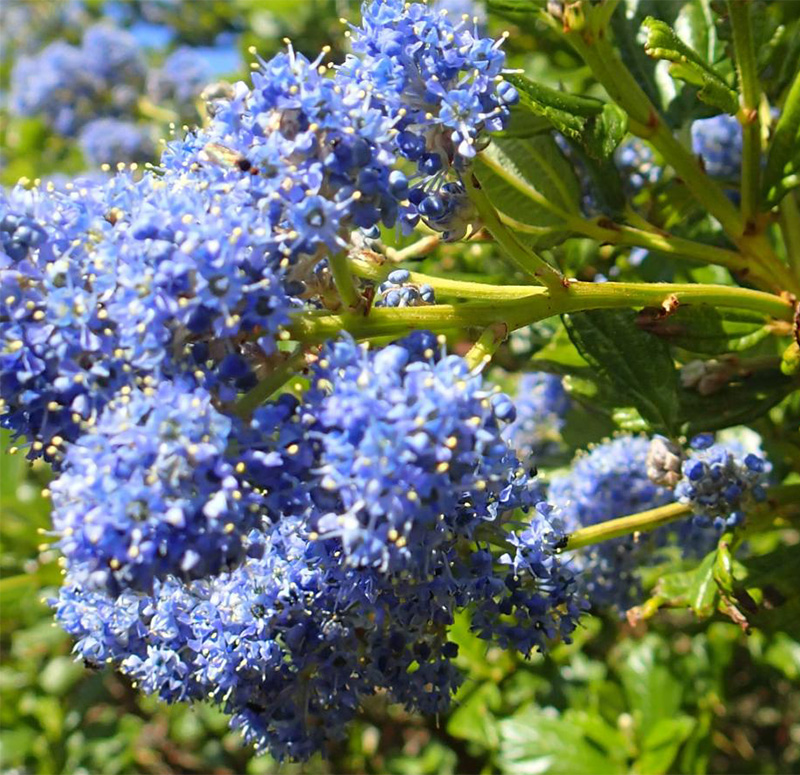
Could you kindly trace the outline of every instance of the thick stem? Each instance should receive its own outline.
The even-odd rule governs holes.
[[[537,289],[529,285],[498,285],[482,282],[451,280],[446,278],[409,271],[409,282],[418,285],[430,285],[439,296],[443,296],[475,300],[504,300],[526,297]],[[379,264],[366,258],[351,256],[350,265],[352,273],[359,277],[379,282],[385,281],[390,273],[397,268],[393,264],[387,263]]]
[[[754,44],[751,32],[751,3],[747,0],[728,0],[728,5],[733,34],[736,64],[741,94],[742,107],[738,117],[743,129],[742,179],[741,184],[741,212],[747,226],[751,231],[759,227],[756,217],[759,211],[760,188],[761,130],[758,109],[761,91]]]
[[[465,184],[471,200],[475,207],[483,223],[501,247],[507,256],[517,267],[537,281],[553,291],[564,291],[563,278],[560,272],[553,267],[533,251],[520,243],[501,221],[495,209],[480,186],[467,175],[465,179]]]
[[[328,260],[337,290],[343,303],[352,309],[356,308],[359,304],[361,297],[355,285],[349,266],[346,253],[341,252],[329,256]]]
[[[713,306],[751,310],[779,320],[791,321],[794,307],[784,298],[759,291],[735,287],[697,284],[621,283],[603,283],[569,282],[569,292],[552,293],[549,289],[532,287],[524,298],[514,296],[519,290],[513,289],[505,299],[492,302],[471,302],[454,305],[447,304],[397,309],[373,309],[368,317],[350,314],[299,314],[288,327],[288,332],[295,340],[318,343],[344,329],[360,340],[379,336],[399,336],[414,330],[424,329],[436,331],[461,330],[477,327],[483,328],[495,323],[505,323],[510,331],[555,315],[599,308],[673,307],[677,304],[709,304]]]

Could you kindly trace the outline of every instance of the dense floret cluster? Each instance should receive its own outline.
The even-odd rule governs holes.
[[[235,423],[212,406],[208,393],[183,384],[166,383],[134,391],[124,389],[106,407],[93,428],[70,445],[59,478],[52,483],[53,523],[72,578],[90,588],[107,589],[114,594],[127,588],[150,590],[154,577],[198,578],[216,572],[240,561],[244,552],[242,539],[258,522],[261,501],[241,475],[241,451],[229,450],[229,444],[235,440]]]
[[[673,501],[674,495],[671,490],[653,483],[648,477],[646,465],[650,442],[646,437],[625,435],[594,447],[587,453],[578,456],[567,473],[553,477],[549,487],[548,499],[562,510],[566,524],[570,530],[657,507]],[[610,540],[580,551],[574,561],[583,572],[580,577],[593,603],[599,607],[613,606],[623,611],[638,601],[642,584],[636,571],[652,556],[655,538],[653,534],[638,536],[626,536]]]
[[[623,182],[623,186],[633,195],[646,188],[659,182],[663,174],[663,168],[658,164],[652,148],[640,138],[631,138],[622,143],[616,151],[615,157]]]
[[[712,436],[704,435],[692,440],[692,449],[682,464],[683,477],[676,487],[676,496],[680,501],[690,505],[696,516],[694,521],[700,525],[712,525],[717,528],[740,524],[744,517],[744,509],[749,503],[763,501],[765,497],[765,485],[771,466],[762,454],[745,451],[741,444],[715,444]]]
[[[687,453],[677,440],[624,434],[589,449],[543,485],[537,467],[566,463],[574,406],[560,376],[531,372],[516,380],[516,402],[484,377],[486,337],[466,356],[447,353],[447,338],[424,330],[441,311],[466,328],[486,302],[435,309],[435,289],[405,269],[352,276],[380,249],[381,228],[407,234],[420,223],[437,232],[433,242],[483,235],[467,190],[470,165],[492,131],[504,129],[518,94],[504,78],[503,41],[482,37],[477,17],[455,19],[436,3],[370,0],[349,32],[353,52],[339,66],[288,49],[253,65],[252,84],[217,84],[205,91],[205,125],[171,138],[158,165],[123,165],[88,179],[0,192],[0,424],[52,467],[53,531],[66,579],[52,606],[83,660],[112,664],[145,691],[166,701],[215,702],[247,740],[278,758],[305,759],[339,739],[367,696],[380,693],[416,712],[444,712],[461,680],[449,627],[465,611],[477,637],[527,656],[570,638],[589,604],[623,610],[639,601],[641,568],[667,549],[701,555],[763,495],[769,465],[761,454],[702,436]],[[18,63],[12,88],[17,111],[44,114],[57,130],[77,136],[88,159],[98,163],[136,160],[151,137],[129,118],[144,90],[189,107],[209,74],[195,50],[179,49],[150,75],[128,33],[99,25],[87,31],[79,47],[58,43]],[[678,501],[683,522],[577,549],[574,530]],[[662,178],[651,148],[637,140],[620,148],[616,162],[636,192]],[[436,287],[493,299],[458,279]],[[531,306],[580,289],[567,281]],[[508,369],[525,367],[510,347]]]
[[[150,174],[137,181],[120,174],[106,183],[65,193],[17,190],[2,202],[3,264],[0,275],[3,292],[1,304],[3,424],[33,441],[32,453],[45,453],[53,438],[75,439],[81,423],[91,420],[123,386],[135,386],[143,379],[190,372],[210,386],[219,384],[223,400],[255,382],[251,366],[240,353],[244,349],[262,358],[273,352],[276,332],[288,319],[290,285],[281,268],[282,255],[269,250],[268,236],[249,195],[216,191],[184,176]],[[252,332],[251,342],[243,342],[244,332]]]
[[[741,173],[743,143],[742,128],[737,118],[727,114],[721,114],[710,118],[694,120],[691,127],[692,151],[701,158],[706,172],[713,178],[725,181],[737,181]]]
[[[206,393],[165,386],[109,405],[97,429],[71,447],[61,478],[53,485],[55,519],[68,560],[68,580],[55,604],[59,622],[76,637],[78,654],[95,662],[110,660],[147,690],[168,701],[215,699],[250,740],[279,757],[304,758],[339,736],[363,697],[381,689],[411,708],[433,713],[445,709],[460,679],[453,661],[458,649],[446,636],[456,611],[474,603],[477,634],[528,654],[558,636],[569,638],[583,607],[571,570],[556,553],[564,538],[557,514],[536,499],[536,491],[500,435],[515,413],[508,397],[487,388],[460,356],[446,356],[434,336],[421,332],[374,353],[346,338],[325,346],[311,369],[311,388],[300,402],[288,395],[261,407],[240,427],[208,406]],[[512,548],[511,553],[492,553],[488,538]]]
[[[561,435],[571,403],[560,377],[542,372],[534,372],[523,376],[518,380],[515,397],[517,419],[506,428],[506,436],[521,460],[537,464],[542,458],[553,454],[563,447]]]

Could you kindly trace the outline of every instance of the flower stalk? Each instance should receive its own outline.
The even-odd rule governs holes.
[[[761,131],[758,108],[761,94],[754,44],[751,32],[751,22],[750,3],[746,0],[728,0],[729,15],[732,27],[737,70],[741,94],[741,108],[737,117],[742,125],[743,139],[741,191],[741,211],[748,230],[758,230],[761,225],[757,219],[760,201]]]

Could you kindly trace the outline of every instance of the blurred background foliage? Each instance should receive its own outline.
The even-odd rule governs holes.
[[[73,661],[70,639],[54,625],[46,600],[61,579],[55,551],[47,549],[48,501],[41,494],[48,481],[47,467],[7,453],[9,437],[1,436],[0,469],[0,760],[4,773],[320,773],[335,772],[444,773],[469,772],[536,773],[780,773],[800,770],[800,620],[795,614],[745,636],[739,626],[720,616],[703,623],[684,611],[663,611],[644,621],[589,617],[574,643],[524,662],[471,636],[467,620],[458,620],[453,636],[467,678],[448,717],[427,719],[409,714],[376,696],[328,761],[279,765],[267,757],[255,757],[227,727],[226,717],[210,706],[167,707],[134,691],[127,680],[93,665]],[[5,0],[0,7],[0,183],[11,185],[22,176],[74,175],[87,167],[74,141],[57,136],[40,118],[11,116],[5,105],[13,61],[59,38],[78,43],[85,27],[103,16],[132,31],[155,63],[179,45],[224,49],[238,55],[239,70],[218,72],[219,77],[246,77],[251,45],[267,58],[289,36],[297,49],[312,55],[323,45],[332,45],[334,61],[343,55],[340,16],[354,18],[357,4],[346,0],[82,0]],[[490,23],[496,33],[509,24],[511,62],[543,82],[589,94],[596,88],[572,51],[544,36],[538,37],[511,15]],[[547,322],[515,336],[497,359],[512,371],[533,355],[554,372],[572,355],[554,325]],[[421,270],[446,271],[452,278],[479,267],[489,281],[503,270],[486,245],[448,246],[421,264]],[[625,258],[585,240],[572,240],[560,249],[560,263],[590,279],[614,266],[625,277]],[[578,404],[563,434],[572,450],[611,433],[611,420]],[[688,269],[651,255],[637,270],[648,280],[680,278],[719,280],[713,268]],[[793,43],[780,38],[776,58],[785,64],[768,71],[769,86],[777,93],[796,67],[800,37]],[[766,446],[788,444],[785,438],[770,438],[770,429],[788,426],[783,415],[800,416],[797,397],[779,407],[781,422],[761,422]],[[656,3],[670,22],[709,3]],[[670,102],[668,115],[680,125],[681,113],[698,105],[688,92]],[[148,118],[165,135],[170,122],[157,111]],[[692,215],[669,201],[667,217]],[[797,545],[798,531],[783,531],[780,540]],[[766,535],[764,553],[778,545],[778,536]],[[800,14],[800,2],[784,13],[790,21]],[[479,7],[470,2],[450,0],[460,10]]]

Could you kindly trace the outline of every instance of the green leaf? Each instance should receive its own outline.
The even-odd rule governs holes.
[[[522,105],[535,115],[544,118],[557,130],[583,147],[589,156],[595,159],[608,159],[627,133],[627,115],[615,105],[592,98],[574,95],[538,84],[523,76],[509,73],[504,78],[516,87],[520,95]]]
[[[643,620],[651,617],[662,608],[684,608],[692,610],[698,618],[707,618],[713,614],[716,609],[718,600],[718,590],[714,575],[714,565],[717,555],[716,550],[705,557],[700,564],[687,569],[673,570],[673,564],[667,566],[667,571],[660,576],[654,586],[651,597],[633,610],[629,615],[632,620]]]
[[[623,763],[613,757],[611,753],[588,738],[582,729],[567,718],[549,715],[534,707],[528,707],[500,723],[501,741],[499,759],[500,772],[518,775],[539,775],[545,773],[549,775],[573,775],[577,773],[590,773],[597,775],[626,772]]]
[[[681,306],[667,316],[662,309],[646,308],[640,312],[636,322],[639,328],[689,352],[713,355],[721,353],[741,351],[753,346],[770,334],[765,317],[754,312],[720,308],[701,304]]]
[[[552,124],[545,118],[535,114],[523,106],[516,105],[511,107],[509,122],[504,130],[494,133],[492,137],[511,138],[526,138],[552,131]]]
[[[498,721],[495,713],[500,709],[502,698],[499,687],[494,683],[487,682],[482,684],[466,698],[462,700],[451,714],[447,724],[447,732],[454,737],[470,741],[490,750],[494,750],[498,747],[499,739]]]
[[[674,718],[680,709],[684,691],[683,684],[672,668],[670,660],[671,655],[668,644],[652,634],[639,641],[625,643],[623,650],[624,660],[620,666],[619,673],[632,714],[636,723],[637,737],[641,740],[645,740],[656,730],[660,720]]]
[[[481,186],[504,221],[517,236],[539,246],[557,244],[572,234],[565,221],[578,213],[581,195],[580,186],[572,168],[550,136],[541,135],[525,139],[517,138],[494,138],[490,146],[476,158],[474,168]]]
[[[800,73],[798,73],[790,90],[774,131],[769,147],[763,181],[763,191],[766,210],[779,202],[788,190],[798,185],[797,177],[800,170],[800,116]]]
[[[690,735],[695,725],[695,720],[688,716],[683,715],[672,718],[662,718],[652,727],[642,742],[643,751],[635,765],[635,771],[649,775],[659,775],[671,771],[673,763],[682,745]]]
[[[677,79],[698,87],[698,97],[703,101],[727,113],[734,114],[738,111],[739,105],[737,92],[730,88],[718,71],[710,65],[696,52],[679,38],[666,22],[647,16],[642,25],[649,31],[644,50],[652,58],[671,62],[669,69],[670,74]]]
[[[713,431],[750,422],[762,416],[786,397],[796,390],[796,382],[776,369],[759,370],[751,374],[734,375],[725,386],[709,395],[702,395],[696,391],[683,388],[679,390],[681,424],[683,432],[689,435],[707,431]]]
[[[688,577],[688,600],[689,606],[696,615],[702,618],[712,615],[716,608],[717,601],[719,596],[718,589],[714,575],[714,570],[717,554],[716,550],[707,555],[698,567]]]
[[[751,625],[766,631],[785,631],[795,638],[800,640],[800,596],[796,593],[800,585],[800,565],[797,546],[783,545],[768,553],[742,560],[736,567],[736,586],[747,593],[748,598],[756,598],[759,602],[756,610],[748,613],[748,620]]]
[[[586,360],[609,382],[615,387],[619,395],[618,406],[633,405],[645,420],[658,430],[671,434],[676,430],[678,415],[678,384],[677,373],[667,343],[639,329],[636,324],[636,314],[629,310],[591,310],[566,316],[565,323],[571,339]]]

